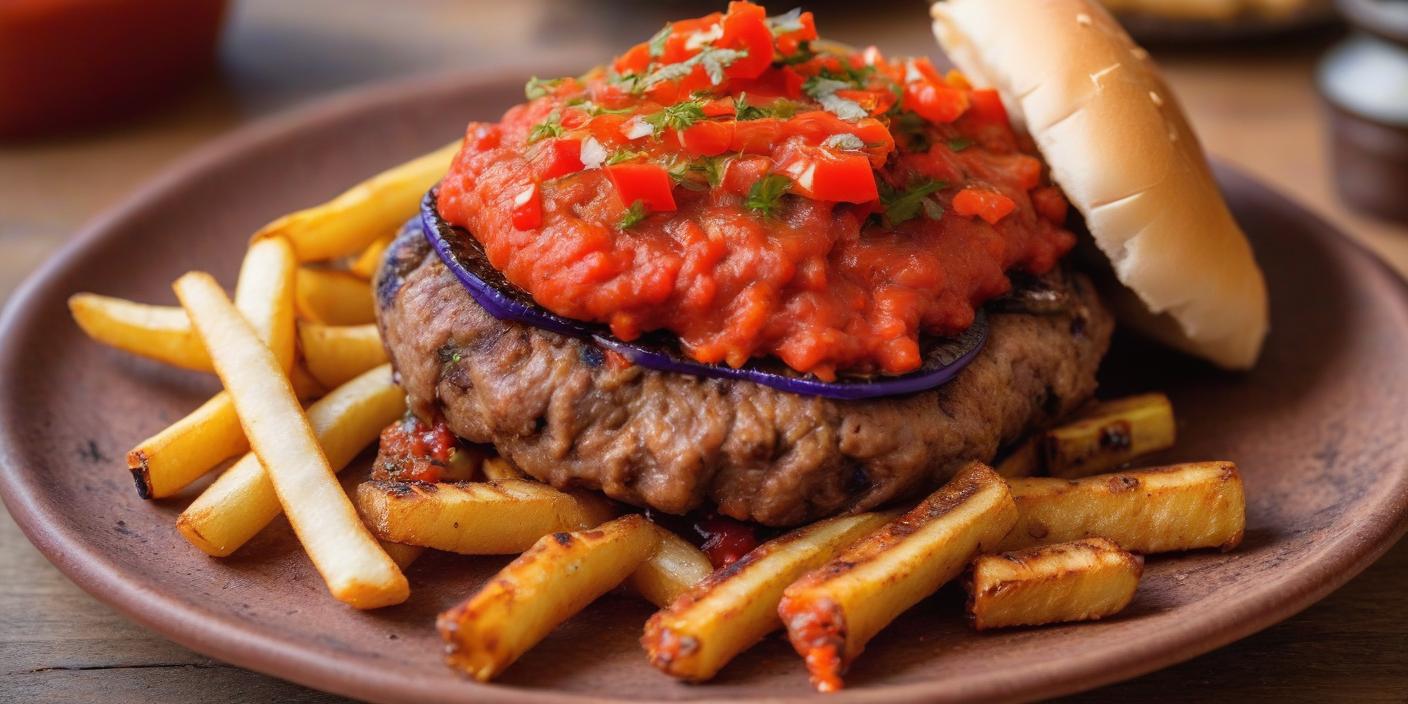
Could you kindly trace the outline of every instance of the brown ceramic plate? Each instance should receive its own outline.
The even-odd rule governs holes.
[[[249,232],[278,214],[325,199],[365,175],[453,139],[470,118],[493,118],[521,95],[521,81],[459,76],[363,93],[239,133],[184,163],[91,226],[15,295],[0,327],[0,453],[5,503],[30,539],[76,583],[125,614],[184,645],[223,660],[336,693],[387,702],[560,701],[576,698],[725,700],[811,698],[803,668],[782,638],[771,638],[738,659],[711,685],[677,684],[649,668],[636,641],[650,607],[625,597],[608,596],[562,626],[491,686],[459,679],[441,664],[433,616],[463,597],[506,560],[429,554],[408,571],[415,592],[408,604],[371,613],[354,612],[331,599],[284,524],[276,525],[230,559],[212,560],[181,541],[172,522],[186,500],[139,501],[121,459],[127,447],[188,411],[217,388],[212,378],[167,369],[88,342],[68,319],[63,300],[80,289],[172,304],[169,282],[188,269],[209,269],[231,283]],[[826,701],[1026,699],[1078,690],[1132,676],[1194,656],[1279,621],[1329,593],[1382,554],[1404,530],[1408,496],[1408,445],[1408,288],[1382,264],[1307,212],[1234,171],[1218,173],[1268,272],[1273,302],[1273,329],[1262,364],[1251,375],[1226,374],[1135,339],[1119,338],[1105,370],[1105,394],[1163,388],[1172,396],[1181,422],[1178,449],[1156,460],[1233,459],[1242,465],[1250,503],[1247,537],[1239,551],[1153,558],[1134,604],[1120,617],[1099,623],[977,634],[967,629],[952,589],[922,604],[877,638],[846,680],[850,688]]]

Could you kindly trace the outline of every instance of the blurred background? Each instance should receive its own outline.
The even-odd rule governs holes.
[[[340,92],[407,77],[454,71],[526,72],[523,67],[551,65],[573,74],[654,33],[665,21],[721,9],[724,2],[622,0],[0,0],[0,304],[38,264],[94,217],[174,160],[235,129]],[[1310,208],[1408,273],[1408,0],[1110,0],[1110,4],[1161,65],[1210,154],[1250,172]],[[127,623],[65,581],[24,540],[8,517],[0,516],[0,701],[17,683],[38,700],[78,701],[101,684],[163,700],[197,682],[230,684],[229,701],[326,701],[322,695],[211,662]],[[1404,617],[1345,633],[1366,605],[1399,593],[1402,585],[1373,575],[1404,575],[1408,552],[1401,546],[1345,589],[1300,617],[1227,649],[1093,698],[1171,692],[1190,677],[1216,691],[1294,694],[1292,683],[1315,674],[1286,664],[1304,661],[1298,649],[1326,644],[1358,653],[1339,672],[1350,698],[1404,701],[1375,679],[1394,667],[1408,672],[1407,648],[1385,650],[1374,645],[1407,639]],[[802,3],[816,12],[822,35],[856,45],[876,44],[889,55],[936,55],[924,0],[819,1]],[[124,666],[144,669],[119,678],[80,674]],[[1229,655],[1240,664],[1209,668]],[[791,1],[769,7],[774,14],[791,8]]]

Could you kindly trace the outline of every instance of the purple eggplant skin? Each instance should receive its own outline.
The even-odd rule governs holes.
[[[607,327],[558,316],[538,305],[527,292],[512,284],[490,264],[481,244],[465,230],[447,222],[438,214],[436,191],[433,187],[422,200],[420,215],[407,224],[407,228],[418,226],[445,266],[454,274],[476,302],[495,318],[518,322],[559,334],[586,339],[644,368],[709,378],[752,382],[791,393],[845,400],[855,400],[906,395],[934,388],[948,382],[980,352],[988,337],[987,317],[980,309],[973,325],[956,337],[921,341],[925,360],[920,369],[903,375],[876,375],[861,377],[844,377],[831,382],[798,373],[773,360],[755,360],[741,367],[696,362],[681,354],[673,336],[654,334],[630,343],[614,338]]]

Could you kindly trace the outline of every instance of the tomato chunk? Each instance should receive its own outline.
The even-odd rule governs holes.
[[[907,83],[904,88],[904,107],[931,121],[938,123],[950,123],[958,119],[968,108],[968,98],[965,92],[941,82],[923,80]]]
[[[624,163],[605,167],[608,176],[613,184],[622,203],[628,206],[640,200],[649,211],[673,211],[677,208],[673,195],[673,182],[667,170],[659,165],[646,163]]]
[[[770,67],[773,57],[773,36],[766,23],[766,12],[761,6],[748,2],[731,2],[723,22],[723,32],[717,46],[745,51],[747,55],[736,60],[724,70],[728,78],[747,79],[756,78]]]
[[[584,167],[580,157],[581,141],[576,139],[563,139],[559,138],[547,141],[535,162],[538,170],[538,178],[545,180],[581,171]]]
[[[513,206],[510,214],[513,225],[516,229],[523,231],[535,229],[541,226],[543,213],[540,187],[537,183],[533,183],[518,194],[513,201]]]
[[[1016,205],[1012,199],[1002,194],[989,190],[973,188],[966,188],[957,193],[952,202],[953,209],[957,214],[968,217],[977,216],[990,224],[995,224],[1014,210]]]
[[[862,154],[838,154],[826,149],[812,148],[801,152],[795,157],[782,165],[779,170],[791,177],[794,182],[794,190],[800,194],[817,200],[856,203],[865,203],[878,199],[878,189],[869,159]]]
[[[984,121],[999,123],[1005,125],[1009,123],[1009,119],[1003,103],[1000,96],[996,90],[988,89],[976,89],[971,92],[971,110],[974,118]]]
[[[678,133],[679,143],[689,154],[701,156],[714,156],[727,152],[733,141],[735,126],[734,121],[703,121],[695,124]]]

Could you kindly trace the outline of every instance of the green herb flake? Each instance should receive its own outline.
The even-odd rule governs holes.
[[[944,207],[931,197],[923,199],[922,204],[925,215],[931,220],[940,220],[944,213]]]
[[[884,209],[885,218],[892,227],[916,217],[923,211],[932,218],[937,219],[932,210],[925,203],[929,196],[947,186],[945,182],[933,180],[927,180],[912,185],[901,191],[888,186],[881,186],[881,202]],[[937,212],[940,217],[942,213],[941,206]]]
[[[647,76],[638,86],[638,90],[647,90],[665,81],[677,81],[689,75],[696,66],[703,66],[713,85],[720,85],[725,79],[724,70],[738,60],[748,56],[747,50],[706,47],[696,55],[685,61],[661,66]]]
[[[657,136],[667,128],[672,128],[676,130],[683,130],[706,118],[702,108],[706,99],[699,98],[668,106],[658,112],[642,118],[654,128],[654,132]]]
[[[961,151],[971,146],[974,142],[972,139],[961,137],[948,140],[947,145],[949,149],[956,152]]]
[[[554,92],[559,85],[566,79],[562,78],[550,79],[541,79],[534,76],[526,83],[524,92],[528,100],[532,100],[548,96]]]
[[[531,144],[552,137],[560,137],[565,133],[560,121],[560,115],[557,111],[553,111],[544,121],[534,125],[530,130],[527,137],[526,143]]]
[[[791,180],[783,174],[772,173],[765,176],[758,180],[750,189],[745,201],[745,207],[765,217],[771,217],[775,215],[781,204],[782,197],[791,185]]]
[[[630,228],[644,220],[647,216],[646,206],[643,200],[638,199],[631,204],[618,223],[619,229],[625,230]]]
[[[813,76],[806,81],[804,85],[805,93],[819,102],[823,108],[844,120],[853,122],[868,116],[867,111],[854,101],[836,95],[837,91],[852,88],[851,84],[847,82],[819,76]]]
[[[745,121],[761,119],[769,116],[768,112],[762,108],[747,103],[746,93],[740,93],[736,101],[735,110],[735,119],[738,121]]]
[[[663,28],[656,33],[648,42],[649,56],[653,59],[659,59],[663,54],[665,49],[665,45],[672,33],[673,27],[672,23],[666,23]]]
[[[614,151],[604,162],[605,165],[613,165],[633,160],[647,155],[644,151],[640,151],[625,149]]]
[[[790,55],[777,58],[774,63],[785,66],[805,63],[813,59],[817,56],[817,52],[812,48],[810,41],[801,41],[797,46],[797,51]]]
[[[792,32],[803,31],[805,28],[800,19],[802,11],[799,6],[783,14],[766,18],[765,22],[775,38]]]

